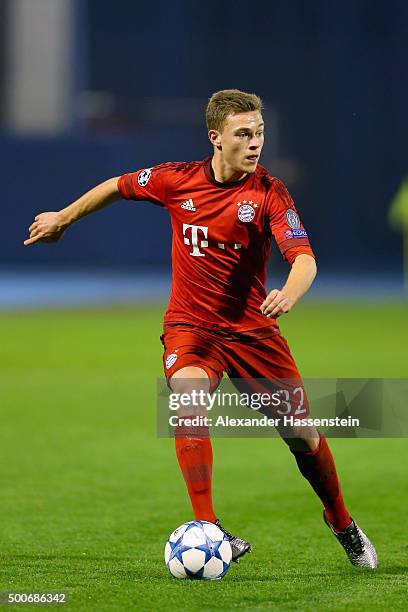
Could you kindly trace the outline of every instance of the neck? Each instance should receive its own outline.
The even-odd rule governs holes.
[[[214,151],[214,155],[211,162],[212,170],[213,168],[214,177],[217,182],[224,183],[236,182],[244,178],[247,173],[234,169],[219,155],[217,155],[217,151]]]

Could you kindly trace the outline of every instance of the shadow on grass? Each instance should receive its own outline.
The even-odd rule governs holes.
[[[239,574],[229,573],[229,577],[241,582],[265,582],[270,581],[287,583],[289,579],[304,582],[305,580],[320,580],[330,578],[340,578],[350,584],[356,581],[374,581],[383,576],[408,576],[408,567],[394,565],[381,567],[375,570],[367,568],[340,568],[337,570],[305,571],[301,569],[284,570],[277,572],[271,572],[267,575],[261,575],[254,573],[253,568],[243,574]]]
[[[82,567],[86,564],[86,571],[89,571],[89,564],[95,565],[94,570],[109,571],[111,564],[115,564],[114,573],[116,577],[122,576],[127,578],[131,577],[135,581],[159,581],[171,579],[174,584],[186,582],[172,579],[164,565],[155,560],[149,560],[126,556],[84,554],[16,554],[7,559],[8,564],[13,564],[13,560],[17,564],[34,566],[39,562],[58,562],[59,565],[71,562],[80,563]],[[305,578],[312,581],[333,578],[340,578],[348,583],[376,580],[382,576],[408,576],[408,567],[400,565],[383,565],[374,571],[367,568],[346,568],[312,571],[300,567],[289,570],[273,571],[265,574],[265,568],[259,568],[252,566],[246,568],[237,567],[233,564],[228,574],[228,582],[259,583],[272,582],[277,583],[292,580],[304,582]],[[97,566],[104,563],[103,567]],[[203,581],[191,581],[197,583]]]
[[[408,567],[406,566],[398,566],[394,565],[396,566],[381,566],[374,572],[377,576],[379,574],[392,575],[408,575]]]

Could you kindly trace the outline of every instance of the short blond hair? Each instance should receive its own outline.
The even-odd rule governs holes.
[[[229,115],[233,115],[253,111],[261,111],[263,107],[262,99],[255,94],[241,91],[237,89],[228,89],[214,92],[208,102],[206,110],[206,121],[208,130],[216,130],[221,132]]]

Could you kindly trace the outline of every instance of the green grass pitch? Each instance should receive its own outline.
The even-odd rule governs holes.
[[[407,610],[408,552],[406,534],[408,441],[404,439],[331,440],[347,504],[356,519],[376,544],[380,565],[376,572],[354,568],[321,520],[321,504],[296,469],[295,462],[280,439],[215,439],[214,494],[216,510],[227,528],[252,541],[254,552],[232,567],[223,582],[177,581],[169,576],[162,557],[167,534],[192,516],[171,440],[156,438],[155,379],[162,376],[160,335],[162,308],[148,307],[55,312],[7,313],[0,315],[1,416],[0,436],[1,591],[33,592],[68,591],[71,601],[64,609],[93,610],[280,610],[295,611]],[[339,376],[408,377],[408,320],[405,305],[335,304],[304,303],[280,324],[304,376]]]

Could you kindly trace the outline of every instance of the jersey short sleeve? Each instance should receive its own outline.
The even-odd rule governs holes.
[[[285,185],[278,178],[271,178],[271,187],[268,196],[268,218],[270,229],[283,256],[292,264],[296,257],[301,254],[307,254],[315,257],[310,245],[307,233],[301,221],[293,201]]]
[[[123,198],[129,200],[138,200],[149,201],[162,206],[166,206],[166,198],[169,182],[169,169],[167,164],[162,164],[154,167],[142,169],[135,172],[125,174],[120,177],[118,181],[118,189]]]

